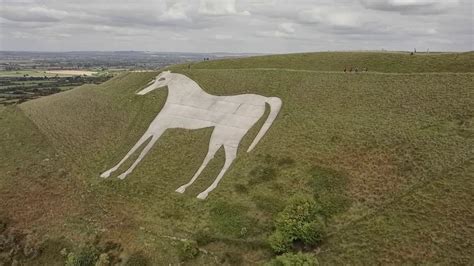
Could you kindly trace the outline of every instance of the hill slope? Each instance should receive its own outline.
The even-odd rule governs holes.
[[[320,53],[309,53],[278,55],[262,56],[247,58],[230,59],[201,62],[193,66],[193,68],[204,69],[247,69],[260,68],[271,70],[275,68],[280,69],[306,70],[309,71],[331,71],[342,72],[345,67],[348,71],[352,68],[361,71],[367,67],[370,72],[391,73],[415,73],[454,72],[461,73],[474,72],[474,52],[458,53],[433,53],[429,54],[421,53],[412,56],[410,53],[398,52],[324,52]]]
[[[2,110],[1,131],[7,137],[0,140],[7,157],[3,157],[0,187],[0,214],[18,227],[33,230],[52,239],[64,238],[59,246],[67,246],[74,242],[85,242],[95,236],[121,243],[127,253],[142,252],[152,264],[176,263],[184,259],[180,239],[197,239],[201,254],[187,262],[191,264],[260,264],[274,256],[267,243],[267,237],[273,231],[274,219],[294,195],[315,197],[327,215],[328,235],[319,247],[318,258],[322,263],[468,263],[472,259],[474,235],[471,223],[474,217],[471,206],[474,188],[472,176],[473,140],[473,74],[445,72],[473,72],[468,59],[460,63],[451,57],[434,68],[419,68],[436,62],[439,55],[417,55],[413,66],[404,66],[405,54],[305,54],[313,61],[306,61],[299,55],[274,56],[209,62],[172,67],[173,71],[183,73],[199,83],[207,92],[218,95],[253,93],[281,98],[284,106],[273,126],[251,154],[245,151],[261,125],[256,125],[245,138],[235,162],[219,186],[204,202],[194,198],[213,181],[223,163],[222,149],[195,184],[183,195],[173,192],[176,188],[187,182],[204,158],[212,129],[167,131],[135,171],[122,182],[114,177],[104,180],[97,176],[118,161],[136,141],[162,107],[168,93],[164,88],[143,96],[133,94],[158,73],[127,73],[98,86],[85,86]],[[343,74],[339,67],[349,62],[362,66],[364,62],[377,73]],[[43,195],[39,205],[30,199],[30,195]],[[398,72],[441,72],[445,73],[402,74]],[[383,62],[391,67],[377,70]],[[52,210],[41,214],[40,208]],[[459,57],[473,57],[470,53]]]

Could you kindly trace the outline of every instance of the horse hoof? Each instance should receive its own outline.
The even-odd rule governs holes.
[[[128,175],[126,173],[123,173],[117,177],[122,180],[126,178],[125,177]]]
[[[179,193],[184,193],[186,189],[186,187],[184,186],[179,187],[178,189],[174,190]]]
[[[207,198],[208,194],[208,193],[203,192],[201,193],[196,197],[199,199],[203,200]]]
[[[102,178],[108,178],[110,176],[111,172],[109,171],[107,171],[103,173],[99,176]]]

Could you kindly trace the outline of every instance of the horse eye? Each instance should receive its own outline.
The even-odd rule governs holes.
[[[165,80],[165,78],[161,78],[157,81],[161,81]]]

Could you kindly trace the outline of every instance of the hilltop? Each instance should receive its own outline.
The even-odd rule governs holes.
[[[220,60],[201,62],[193,66],[193,68],[202,69],[240,69],[255,68],[272,70],[273,69],[305,70],[310,71],[332,71],[341,72],[343,69],[358,68],[360,72],[364,68],[368,68],[369,72],[394,73],[416,73],[453,72],[460,73],[473,72],[474,68],[474,52],[456,53],[417,53],[413,55],[405,52],[326,52],[322,53],[306,53],[264,56],[259,56],[248,58],[243,58]]]
[[[0,145],[3,155],[0,159],[0,223],[37,238],[36,245],[41,252],[33,259],[23,255],[16,257],[32,264],[60,264],[67,259],[61,255],[61,249],[73,254],[121,253],[123,258],[153,265],[166,263],[211,264],[263,264],[276,256],[267,239],[275,230],[275,221],[296,197],[312,198],[318,204],[326,225],[324,239],[313,249],[301,248],[312,254],[323,264],[437,263],[446,264],[468,264],[472,261],[474,234],[471,224],[474,218],[471,205],[474,199],[473,165],[474,57],[473,52],[456,54],[350,53],[322,53],[281,55],[221,60],[171,66],[167,69],[190,77],[209,93],[216,95],[251,93],[282,98],[283,105],[279,115],[266,135],[251,153],[245,152],[264,121],[266,114],[244,138],[236,159],[219,186],[204,202],[194,197],[210,185],[222,166],[224,155],[221,149],[193,186],[184,195],[173,191],[187,182],[204,158],[212,129],[191,130],[168,130],[134,172],[124,180],[99,178],[99,174],[119,160],[138,139],[162,107],[167,97],[167,89],[158,89],[144,96],[135,95],[159,72],[128,72],[115,77],[100,85],[89,84],[64,92],[8,107],[0,107]],[[344,67],[368,68],[369,72],[343,73]],[[102,248],[108,242],[116,243],[115,249]],[[19,245],[28,246],[19,236]]]

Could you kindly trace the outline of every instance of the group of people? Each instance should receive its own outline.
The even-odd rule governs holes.
[[[350,67],[349,70],[346,66],[344,69],[345,74],[346,72],[350,72],[350,73],[354,71],[355,73],[359,72],[359,71],[358,67],[352,68],[354,67]],[[361,70],[361,72],[366,72],[368,71],[368,67],[363,67]]]

